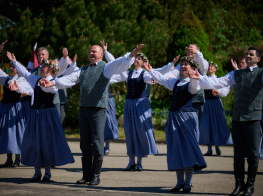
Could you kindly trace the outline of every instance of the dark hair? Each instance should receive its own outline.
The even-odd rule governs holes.
[[[190,43],[190,45],[195,45],[200,52],[200,48],[197,44],[193,43]]]
[[[261,58],[261,51],[258,49],[254,47],[250,47],[249,46],[248,51],[251,50],[255,50],[256,52],[256,56]]]
[[[57,57],[55,57],[51,60],[59,60],[57,61],[61,60]]]

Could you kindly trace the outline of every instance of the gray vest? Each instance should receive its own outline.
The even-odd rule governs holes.
[[[99,61],[96,66],[87,65],[81,69],[80,78],[80,101],[79,106],[82,107],[92,107],[107,108],[108,106],[108,97],[109,79],[104,76],[103,73],[104,68],[106,63],[102,61]]]
[[[67,89],[59,89],[58,91],[60,102],[60,104],[66,104],[67,102]]]
[[[251,72],[249,68],[243,70],[239,70],[235,71],[234,75],[236,84],[235,87],[235,97],[233,114],[232,119],[238,121],[244,121],[261,120],[262,110],[263,85],[262,80],[262,76],[263,68],[259,69],[258,67],[254,68],[252,72]]]
[[[37,76],[42,78],[43,76],[40,75],[40,66],[38,66],[38,67],[32,70],[31,69],[31,73]],[[57,92],[54,97],[53,103],[56,104],[60,103],[59,95]]]
[[[194,98],[193,99],[192,103],[205,103],[204,89],[200,89],[196,94]],[[180,72],[180,77],[181,79],[184,78],[183,74],[181,73],[181,69]]]

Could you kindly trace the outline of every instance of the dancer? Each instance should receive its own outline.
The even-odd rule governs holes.
[[[177,185],[169,192],[177,192],[181,189],[188,194],[191,190],[191,183],[192,175],[196,170],[200,170],[206,167],[206,163],[198,144],[199,130],[198,118],[195,110],[192,106],[192,102],[195,95],[200,89],[199,82],[189,78],[187,73],[197,67],[199,65],[189,57],[185,56],[180,59],[181,71],[184,77],[182,80],[178,80],[173,77],[163,75],[156,71],[152,70],[151,66],[147,64],[144,65],[147,70],[154,80],[156,82],[173,91],[173,103],[169,110],[169,114],[165,128],[167,147],[167,156],[168,170],[177,172]],[[184,177],[184,172],[185,174],[185,180]]]
[[[83,178],[77,181],[78,184],[84,184],[89,181],[89,185],[98,185],[100,182],[100,174],[103,160],[104,150],[104,131],[106,120],[106,111],[108,104],[108,87],[110,79],[114,74],[118,74],[130,68],[134,61],[134,57],[144,44],[140,44],[134,49],[132,53],[128,53],[123,57],[119,58],[112,62],[108,63],[103,62],[103,49],[97,45],[93,45],[90,49],[89,54],[90,64],[82,68],[67,76],[62,77],[54,81],[50,81],[43,79],[44,83],[42,85],[46,86],[46,87],[55,85],[59,88],[68,88],[80,82],[80,138],[81,136],[80,145],[83,156],[82,158]]]
[[[221,150],[220,152],[219,146],[224,145],[229,145],[233,143],[231,137],[226,120],[225,121],[224,111],[222,105],[222,103],[219,97],[219,96],[213,96],[212,94],[212,90],[204,90],[205,94],[205,100],[204,109],[201,120],[200,125],[200,135],[199,144],[203,144],[208,145],[208,150],[205,156],[211,156],[213,152],[212,150],[212,146],[215,145],[215,147],[217,155],[221,155]],[[209,70],[208,68],[209,77],[216,78],[215,72],[217,71],[218,66],[217,64],[213,62],[209,62]],[[220,94],[220,96],[225,96],[226,95]]]
[[[18,74],[18,72],[11,61],[9,69],[11,77],[0,69],[0,85],[3,86],[4,93],[0,105],[0,154],[4,154],[7,153],[7,160],[3,166],[4,167],[16,167],[20,165],[21,157],[20,158],[21,151],[21,147],[27,119],[30,109],[30,103],[28,99],[33,94],[33,90],[26,80]],[[8,87],[14,83],[20,88],[15,92],[11,91]],[[15,159],[14,164],[12,158],[12,154],[15,154]]]
[[[235,189],[231,194],[231,196],[237,195],[242,191],[244,191],[243,196],[252,195],[254,192],[254,183],[257,172],[259,160],[260,132],[260,124],[262,112],[262,105],[263,87],[262,83],[263,75],[262,76],[263,70],[258,68],[257,64],[261,59],[261,51],[253,47],[250,47],[247,52],[246,57],[247,68],[242,70],[237,70],[232,72],[221,78],[209,78],[206,76],[200,76],[198,72],[190,72],[190,78],[200,79],[200,84],[202,88],[207,89],[221,88],[225,86],[230,86],[235,85],[235,98],[232,121],[232,134],[234,146],[234,171],[236,183]],[[247,183],[244,182],[245,162],[244,155],[245,151],[247,154],[248,170]]]
[[[64,133],[57,110],[53,102],[54,96],[58,89],[54,87],[47,88],[41,87],[38,82],[42,79],[30,73],[21,64],[17,62],[15,56],[9,52],[7,52],[7,56],[14,64],[19,74],[23,76],[30,84],[34,91],[34,96],[33,103],[27,123],[22,145],[22,164],[36,167],[35,168],[35,173],[29,182],[34,182],[41,179],[41,165],[45,165],[45,174],[42,181],[47,182],[51,179],[51,165],[59,166],[74,162],[74,159],[72,155],[66,139]],[[56,65],[53,61],[42,59],[40,69],[40,73],[47,80],[53,80],[52,74],[55,77],[61,74],[61,70]]]

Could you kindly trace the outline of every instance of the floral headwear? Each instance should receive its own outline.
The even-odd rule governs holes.
[[[141,57],[148,65],[149,61],[148,58],[142,53],[137,53],[137,55],[135,55]]]
[[[186,61],[191,64],[191,66],[196,68],[197,70],[199,67],[198,68],[199,64],[195,61],[189,57],[187,56],[183,56],[182,58],[181,56],[180,63],[181,65],[183,61]]]
[[[54,73],[56,73],[60,70],[59,69],[55,62],[54,61],[50,61],[46,59],[42,59],[40,63],[43,65],[43,64],[47,65],[51,68]]]
[[[209,65],[213,65],[217,70],[218,66],[215,62],[211,61],[210,63],[209,61]]]

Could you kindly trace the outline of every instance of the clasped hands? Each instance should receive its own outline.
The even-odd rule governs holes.
[[[15,91],[19,90],[19,87],[17,83],[16,84],[16,80],[15,79],[13,84],[13,82],[10,82],[8,87],[11,91]],[[26,96],[27,96],[27,92],[22,92],[20,98],[22,98]]]

